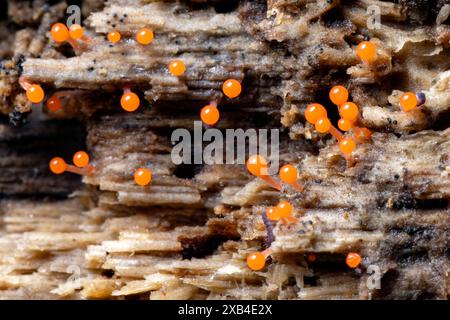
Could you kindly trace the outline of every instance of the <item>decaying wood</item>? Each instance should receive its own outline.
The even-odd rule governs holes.
[[[393,2],[370,0],[348,1],[241,1],[237,7],[226,7],[226,1],[83,1],[86,32],[94,42],[87,51],[75,55],[67,44],[57,45],[48,38],[49,27],[64,16],[65,3],[43,7],[45,0],[9,2],[9,24],[0,21],[0,58],[0,111],[5,115],[0,126],[0,194],[0,299],[43,299],[119,299],[125,297],[159,299],[446,299],[450,294],[450,213],[447,202],[450,197],[450,131],[448,118],[450,106],[450,32],[446,0],[429,7],[423,1]],[[222,114],[217,128],[281,128],[280,164],[293,163],[299,168],[303,194],[286,185],[279,193],[245,171],[244,165],[175,165],[171,159],[171,132],[178,127],[191,130],[202,105],[217,100]],[[314,100],[335,109],[328,100],[328,88],[335,84],[346,85],[361,110],[359,124],[373,131],[372,140],[359,143],[351,158],[344,159],[332,137],[320,135],[304,120],[303,111]],[[267,235],[261,213],[284,198],[294,204],[297,223],[274,225],[273,253],[264,270],[253,273],[244,261],[250,252],[263,249]],[[48,160],[54,156],[69,157],[85,144],[96,170],[81,182],[69,174],[54,176],[48,170]],[[18,83],[19,76],[43,85],[47,93],[65,89],[71,93],[63,99],[63,110],[53,114],[29,103]],[[354,52],[355,45],[367,36],[379,47],[379,57],[372,68],[360,62]],[[125,114],[118,105],[122,88],[128,86],[145,98],[138,112]],[[426,103],[413,112],[402,112],[398,100],[404,91],[424,92]],[[221,85],[228,77],[243,80],[243,94],[235,100],[222,98]],[[145,165],[153,170],[153,183],[144,189],[133,182],[134,169]],[[143,25],[153,29],[156,38],[149,47],[137,44],[132,35]],[[382,22],[380,29],[367,29],[367,7],[379,5]],[[167,72],[167,64],[176,57],[187,63],[187,73],[178,79]],[[356,271],[345,267],[345,255],[350,251],[359,252],[364,260]],[[380,289],[368,286],[370,265],[380,269]],[[105,39],[106,33],[117,29],[125,40],[111,46]],[[314,263],[306,259],[309,253],[317,255]],[[18,5],[25,14],[17,17]]]

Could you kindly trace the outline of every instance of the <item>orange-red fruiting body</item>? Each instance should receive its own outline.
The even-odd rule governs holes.
[[[364,62],[369,64],[376,60],[377,57],[376,46],[372,43],[368,41],[363,41],[357,46],[356,51],[357,56]]]
[[[275,207],[268,207],[266,210],[266,214],[268,219],[273,221],[277,221],[281,218],[278,211],[277,211]]]
[[[49,98],[46,103],[47,109],[53,112],[60,110],[62,106],[61,101],[57,96],[53,96]]]
[[[407,93],[403,93],[400,99],[400,104],[404,111],[408,111],[412,110],[417,107],[418,103],[418,100],[416,94],[411,92],[405,92]]]
[[[323,117],[323,118],[318,119],[315,124],[315,129],[320,133],[325,133],[329,131],[331,127],[331,123],[329,119],[327,117]]]
[[[284,182],[290,184],[296,183],[298,178],[298,171],[296,167],[292,165],[288,164],[282,166],[279,172],[280,179]]]
[[[201,109],[200,116],[202,121],[206,124],[211,126],[217,123],[220,117],[220,114],[216,106],[212,105],[207,105]]]
[[[330,90],[329,95],[330,100],[336,105],[339,106],[344,103],[348,101],[349,94],[348,90],[345,87],[338,85],[336,86],[335,86]]]
[[[82,27],[78,24],[72,24],[69,29],[69,34],[72,39],[79,39],[83,37],[84,32],[83,27]]]
[[[180,76],[184,74],[186,70],[186,67],[183,61],[179,60],[175,60],[169,63],[169,72],[174,76]]]
[[[349,154],[352,153],[356,146],[355,142],[353,139],[346,137],[348,138],[343,138],[339,143],[339,147],[341,151],[345,154]]]
[[[81,168],[88,166],[90,161],[89,156],[86,152],[82,151],[79,151],[74,154],[73,159],[74,164],[78,167]]]
[[[59,157],[55,157],[50,161],[49,166],[51,171],[56,174],[61,174],[66,171],[69,172],[81,175],[86,175],[90,174],[93,170],[95,168],[88,163],[85,167],[81,168],[76,166],[70,165],[67,164],[63,159]],[[83,165],[86,160],[84,156],[79,159],[77,156],[77,161],[75,162],[79,165]],[[76,157],[74,155],[74,161]]]
[[[248,171],[254,175],[259,177],[262,176],[266,176],[268,173],[268,164],[265,158],[259,155],[254,155],[250,156],[246,163]]]
[[[222,89],[224,94],[229,98],[235,98],[239,96],[242,90],[242,88],[241,84],[238,80],[232,79],[227,79],[223,84]]]
[[[119,42],[121,38],[121,34],[119,32],[115,31],[112,31],[108,33],[107,38],[110,42],[115,43]]]
[[[122,95],[120,103],[123,109],[129,112],[133,112],[133,111],[137,110],[140,104],[140,100],[137,94],[136,94],[132,92],[126,92]]]
[[[67,27],[63,24],[61,23],[57,23],[51,26],[51,35],[54,41],[59,42],[63,42],[68,40],[69,36],[69,31]]]
[[[338,128],[345,132],[351,130],[353,128],[354,124],[352,121],[345,119],[341,118],[338,122]]]
[[[272,177],[268,176],[268,164],[265,158],[259,155],[251,155],[247,161],[246,166],[248,171],[254,175],[261,178],[274,188],[278,190],[282,189],[280,183],[276,182]]]
[[[342,119],[348,120],[353,122],[356,121],[357,117],[358,117],[359,109],[357,105],[355,103],[351,102],[346,102],[340,106],[339,111],[340,114]]]
[[[291,204],[287,201],[280,201],[275,208],[275,209],[280,217],[282,218],[286,218],[291,216],[292,214],[293,208]]]
[[[39,103],[43,100],[45,95],[43,90],[41,86],[36,84],[32,84],[34,85],[30,85],[26,90],[26,95],[29,101],[30,101],[33,103]]]
[[[61,174],[65,172],[67,168],[67,164],[66,163],[63,159],[59,157],[55,157],[50,161],[49,166],[50,170],[55,174]]]
[[[151,43],[153,41],[154,37],[153,31],[147,28],[142,28],[137,32],[136,37],[137,42],[143,45],[147,45]]]
[[[361,261],[362,260],[360,255],[357,253],[351,252],[347,254],[346,260],[346,264],[351,268],[356,268],[360,265]]]
[[[150,170],[146,168],[140,168],[136,170],[134,176],[135,183],[141,186],[145,186],[151,183],[152,178],[152,174]]]
[[[310,262],[314,262],[317,258],[315,254],[311,253],[310,252],[307,256],[307,260]]]
[[[318,120],[322,118],[327,117],[327,111],[321,104],[315,103],[312,104],[308,105],[305,111],[305,117],[308,122],[314,125]]]
[[[256,252],[249,254],[247,257],[247,264],[249,268],[255,271],[257,271],[263,269],[265,265],[266,259],[266,255],[261,252]]]

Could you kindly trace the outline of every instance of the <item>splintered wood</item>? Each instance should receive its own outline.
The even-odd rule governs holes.
[[[0,169],[0,299],[447,299],[450,295],[450,214],[448,203],[450,196],[450,52],[449,1],[394,1],[361,0],[355,1],[232,1],[152,1],[138,0],[82,1],[83,22],[90,44],[75,55],[69,44],[57,44],[48,36],[51,25],[64,19],[66,4],[43,1],[8,1],[8,17],[0,22]],[[299,182],[305,188],[302,194],[286,183],[280,193],[246,171],[244,164],[175,164],[172,160],[172,131],[180,127],[192,131],[202,107],[210,103],[218,104],[222,118],[215,128],[279,128],[280,132],[280,166],[289,163],[299,168]],[[325,105],[334,124],[338,112],[328,99],[328,89],[337,84],[345,86],[361,111],[357,124],[372,130],[371,141],[359,142],[351,157],[344,157],[330,136],[319,134],[304,118],[305,106],[314,101]],[[267,231],[261,213],[281,200],[288,200],[294,207],[295,223],[273,223],[274,240],[264,269],[253,272],[246,264],[248,254],[266,249]],[[77,150],[87,150],[96,169],[81,180],[70,174],[52,175],[48,169],[49,159],[59,155],[67,160]],[[31,105],[19,83],[20,77],[42,85],[48,98],[55,92],[64,92],[62,111],[52,112],[39,105]],[[356,44],[368,39],[377,46],[377,59],[372,66],[362,62],[355,54]],[[130,88],[142,98],[138,112],[128,113],[119,107],[122,89]],[[424,104],[408,113],[398,105],[403,92],[424,93]],[[221,89],[227,78],[242,81],[242,94],[236,99],[224,99]],[[136,168],[149,167],[153,175],[151,184],[143,188],[133,181]],[[155,38],[147,47],[136,42],[135,33],[144,26],[153,30]],[[177,58],[186,64],[186,72],[178,78],[168,72],[169,63]],[[363,258],[360,267],[352,270],[345,263],[348,252],[356,252]],[[380,25],[370,28],[368,10],[375,5],[380,9]],[[112,44],[105,38],[109,31],[121,32],[122,41]]]

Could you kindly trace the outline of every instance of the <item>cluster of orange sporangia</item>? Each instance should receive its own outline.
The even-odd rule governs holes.
[[[329,92],[329,98],[338,108],[339,114],[341,118],[338,121],[338,128],[345,132],[352,130],[355,139],[360,142],[371,138],[371,133],[369,129],[357,125],[359,120],[359,107],[353,102],[348,101],[349,93],[347,89],[340,84],[331,88]],[[345,154],[350,154],[354,149],[356,145],[354,140],[348,137],[344,137],[331,123],[327,116],[327,110],[321,105],[317,103],[313,103],[306,108],[305,115],[306,120],[315,126],[316,131],[320,133],[330,133],[338,140],[341,151]],[[407,92],[402,94],[399,102],[404,111],[408,112],[425,103],[425,95],[420,92],[416,94],[411,92]]]
[[[355,139],[359,141],[370,139],[371,133],[368,129],[357,126],[359,114],[359,108],[355,103],[348,101],[349,95],[348,90],[342,86],[335,86],[330,91],[329,96],[331,101],[338,107],[341,118],[338,122],[338,128],[345,132],[353,131]],[[338,141],[340,149],[344,154],[351,154],[357,145],[353,137],[345,136],[333,126],[328,118],[326,109],[318,103],[313,103],[306,108],[305,117],[308,122],[314,125],[316,130],[320,133],[331,133]],[[50,34],[54,41],[58,43],[68,42],[77,54],[93,44],[93,40],[84,34],[84,28],[77,24],[68,27],[61,23],[56,23],[51,27]],[[75,166],[69,165],[60,157],[53,158],[49,165],[51,171],[56,174],[61,174],[66,171],[82,175],[87,175],[93,172],[94,166],[90,164],[88,154],[82,150],[74,154],[73,161]],[[294,208],[288,201],[282,200],[276,206],[267,208],[264,214],[265,221],[288,223],[295,223],[299,220],[293,216]],[[281,183],[268,175],[268,165],[266,159],[259,155],[252,155],[247,162],[247,168],[249,172],[262,179],[275,189],[281,190]],[[282,167],[279,172],[280,180],[299,192],[303,192],[304,188],[298,181],[298,171],[295,166],[288,164]],[[369,65],[377,59],[377,47],[369,41],[363,41],[356,47],[356,54],[363,62]],[[19,84],[25,89],[28,100],[36,104],[41,103],[45,97],[44,91],[40,85],[31,83],[22,77]],[[424,93],[405,92],[400,99],[400,106],[407,112],[426,102]],[[136,111],[140,105],[139,95],[131,91],[131,87],[125,87],[120,102],[121,107],[126,111],[131,112]],[[220,115],[216,102],[212,102],[202,108],[200,112],[200,119],[207,125],[212,126],[218,123]],[[267,259],[271,253],[270,246],[262,251],[249,254],[247,258],[247,265],[253,270],[260,270],[264,268]],[[238,97],[241,93],[242,89],[241,83],[235,79],[227,79],[222,86],[222,90],[225,96],[231,99]],[[150,169],[142,167],[135,170],[134,177],[135,183],[140,186],[148,186],[152,180],[152,173]],[[148,28],[142,28],[136,32],[135,37],[136,42],[141,45],[149,45],[154,39],[153,31]],[[62,109],[60,98],[70,94],[70,92],[60,91],[51,96],[46,103],[48,110],[55,111]],[[181,60],[172,60],[168,66],[168,70],[173,76],[182,77],[186,71],[186,64]],[[351,268],[357,268],[361,262],[361,255],[350,251],[346,258],[347,265]],[[106,38],[112,43],[119,43],[123,36],[117,31],[110,31]],[[309,253],[307,257],[308,261],[313,262],[317,259],[315,253]],[[267,224],[265,228],[272,228]]]
[[[355,138],[342,134],[337,128],[333,126],[327,115],[327,111],[324,106],[318,103],[313,103],[307,106],[305,113],[305,117],[308,122],[314,125],[317,132],[322,133],[330,133],[338,142],[341,152],[347,155],[351,154],[354,150],[356,146],[356,140],[360,141],[369,140],[371,136],[371,132],[367,128],[363,128],[356,125],[359,117],[359,108],[355,103],[348,101],[349,95],[348,90],[344,87],[339,85],[332,88],[329,93],[329,99],[337,106],[341,118],[338,120],[338,128],[345,132],[352,130]]]
[[[250,269],[256,271],[262,270],[265,267],[267,259],[272,253],[271,244],[275,239],[273,233],[273,227],[270,221],[280,221],[284,223],[292,222],[295,223],[299,220],[292,216],[293,210],[293,206],[287,201],[282,200],[275,207],[268,207],[263,214],[263,220],[266,228],[268,241],[267,242],[267,247],[262,251],[253,252],[247,255],[247,264]],[[346,264],[353,269],[357,268],[360,264],[362,260],[361,256],[355,252],[349,252],[346,257]],[[318,258],[314,253],[307,253],[307,260],[312,263]]]
[[[69,172],[81,175],[88,175],[94,171],[94,165],[90,164],[90,160],[89,156],[86,152],[82,151],[77,151],[73,157],[73,161],[74,165],[70,165],[65,162],[65,160],[59,157],[55,157],[50,161],[49,166],[50,170],[55,174],[61,174],[65,172]]]
[[[63,23],[57,23],[52,26],[50,33],[54,41],[58,43],[69,42],[76,52],[80,50],[80,45],[77,40],[83,41],[87,44],[93,43],[91,39],[84,35],[84,30],[80,25],[74,24],[68,29]],[[60,174],[66,171],[82,175],[88,175],[93,172],[94,167],[89,162],[89,157],[87,153],[83,151],[79,151],[74,155],[73,160],[75,166],[69,165],[60,157],[56,157],[51,160],[49,166],[51,171],[56,174]],[[44,98],[45,94],[41,87],[35,84],[29,84],[25,79],[21,79],[22,86],[26,91],[28,99],[34,103],[40,103]],[[120,102],[123,109],[127,111],[134,111],[139,107],[140,101],[138,96],[128,88],[125,88]],[[135,183],[141,186],[145,186],[151,183],[152,178],[152,174],[150,170],[146,168],[140,168],[135,171],[134,177]],[[61,102],[60,97],[71,94],[66,92],[61,91],[56,93],[46,101],[47,108],[51,111],[56,111],[61,109]],[[136,33],[136,41],[142,45],[146,45],[151,43],[154,37],[151,29],[143,28]],[[183,74],[185,68],[183,63],[174,61],[169,65],[170,73],[178,75]],[[121,37],[118,32],[110,32],[108,35],[108,40],[114,43],[119,41]]]
[[[79,151],[74,154],[73,159],[74,165],[70,165],[65,162],[65,160],[60,157],[55,157],[49,161],[49,166],[50,170],[55,174],[61,174],[65,172],[69,172],[85,176],[90,175],[94,171],[95,167],[90,162],[90,158],[88,154],[84,151]],[[136,184],[140,186],[146,186],[150,184],[152,180],[152,173],[150,169],[142,167],[137,169],[134,174],[134,179]]]
[[[213,126],[218,123],[220,117],[220,113],[217,107],[217,102],[211,102],[210,104],[205,106],[201,109],[200,116],[202,122],[209,126]],[[238,80],[234,79],[229,79],[224,82],[222,86],[222,90],[225,96],[231,99],[238,97],[241,93],[242,89],[242,85]]]
[[[90,46],[94,44],[94,40],[85,34],[83,27],[77,24],[72,24],[69,29],[65,24],[57,23],[51,26],[50,34],[52,39],[58,44],[69,43],[77,54],[82,51],[87,50]],[[86,168],[80,169],[82,167],[67,165],[62,158],[57,157],[50,161],[50,170],[56,174],[60,174],[66,171],[86,175],[92,173],[92,165],[86,164]],[[45,92],[39,84],[32,84],[26,78],[20,77],[20,84],[26,92],[26,96],[32,103],[39,104],[45,99]],[[123,93],[120,100],[120,104],[123,109],[128,112],[136,111],[140,105],[140,97],[127,86],[123,88]],[[200,114],[201,120],[207,125],[214,126],[219,120],[220,114],[217,108],[217,102],[211,102],[210,104],[202,108]],[[227,79],[222,86],[222,90],[225,96],[231,99],[238,97],[241,93],[242,89],[241,83],[235,79]],[[48,110],[54,112],[62,108],[61,98],[70,95],[70,91],[59,91],[47,99],[46,105]],[[146,186],[150,184],[152,180],[152,173],[150,169],[146,168],[138,168],[134,174],[134,180],[137,185],[142,186]],[[148,28],[140,28],[135,35],[135,39],[138,44],[144,46],[148,45],[153,41],[154,37],[153,31]],[[171,75],[178,77],[182,77],[186,71],[186,64],[181,60],[177,59],[171,61],[168,66],[168,70]],[[115,44],[119,42],[122,38],[121,34],[117,31],[112,31],[107,34],[108,41]],[[83,151],[84,158],[89,162],[89,156]]]
[[[246,163],[247,170],[252,174],[262,179],[271,186],[279,191],[280,191],[282,186],[280,182],[276,181],[273,177],[269,176],[268,171],[268,163],[266,159],[261,155],[257,154],[249,157]],[[303,187],[298,181],[298,171],[296,167],[290,164],[286,164],[279,171],[279,176],[281,181],[289,185],[299,192],[303,192]]]
[[[274,239],[271,223],[280,221],[284,224],[291,223],[297,223],[299,219],[293,216],[294,210],[293,205],[288,201],[282,200],[275,206],[266,208],[263,214],[263,218],[268,236],[266,236],[272,240],[267,242],[268,246],[264,251],[250,253],[247,257],[247,264],[249,268],[256,271],[264,268],[267,259],[272,253],[270,246]],[[272,187],[280,191],[281,189],[281,183],[276,180],[272,177],[268,175],[268,162],[262,155],[251,155],[246,163],[247,169],[250,173],[262,179]],[[303,192],[304,188],[298,181],[298,170],[293,164],[286,164],[279,169],[279,177],[282,183],[286,183],[299,192]],[[361,261],[361,258],[359,254],[351,252],[347,254],[346,262],[350,268],[357,268]],[[313,262],[317,259],[313,252],[308,255],[308,261]],[[302,211],[296,210],[301,215]]]
[[[76,53],[86,50],[95,43],[91,37],[85,35],[84,28],[78,24],[74,24],[69,27],[61,23],[57,23],[51,26],[50,33],[51,37],[57,44],[68,43],[71,45]],[[22,77],[19,82],[25,91],[30,102],[37,104],[42,102],[45,97],[45,92],[39,84],[34,84],[27,81],[27,79]],[[120,104],[123,109],[128,112],[133,112],[137,110],[141,104],[139,96],[131,90],[130,86],[123,87],[123,93],[120,100]],[[200,118],[206,125],[213,126],[219,121],[220,115],[216,102],[211,102],[210,104],[203,107],[200,112]],[[235,79],[227,79],[222,86],[222,90],[225,96],[231,99],[238,97],[242,90],[241,83]],[[150,44],[154,39],[154,34],[152,30],[148,28],[140,28],[135,35],[135,39],[138,44],[145,46]],[[186,65],[181,59],[174,59],[168,65],[168,71],[172,76],[181,77],[186,73]],[[60,98],[70,94],[70,92],[57,92],[47,100],[46,106],[48,110],[54,112],[60,110],[62,106]],[[115,44],[119,42],[122,38],[121,34],[117,31],[112,31],[107,34],[108,41]]]

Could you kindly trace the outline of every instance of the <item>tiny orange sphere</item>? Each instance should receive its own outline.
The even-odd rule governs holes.
[[[311,253],[310,252],[307,256],[307,260],[310,262],[314,262],[317,258],[315,254]]]
[[[329,131],[331,127],[331,123],[329,119],[325,117],[317,120],[315,124],[315,129],[320,133],[325,133]]]
[[[142,28],[137,32],[136,37],[137,42],[143,45],[147,45],[151,43],[153,41],[154,37],[153,31],[147,28]]]
[[[180,76],[184,74],[186,70],[186,67],[183,61],[179,60],[175,60],[169,63],[169,70],[172,75],[175,76]]]
[[[364,62],[366,63],[370,63],[376,60],[377,56],[376,50],[376,46],[372,43],[368,41],[363,41],[357,46],[356,51],[357,56]]]
[[[351,121],[346,119],[342,119],[342,118],[338,121],[338,125],[339,129],[340,129],[345,132],[348,131],[353,128],[354,123]]]
[[[217,108],[213,105],[208,105],[204,107],[203,107],[200,113],[201,120],[206,124],[211,126],[217,123],[220,117],[220,114]]]
[[[89,156],[86,152],[82,151],[79,151],[75,153],[73,157],[73,161],[76,166],[81,168],[86,167],[89,163]]]
[[[268,207],[266,210],[266,214],[268,219],[273,221],[277,221],[281,218],[279,214],[279,213],[275,207]]]
[[[345,87],[338,85],[339,86],[335,86],[330,90],[329,95],[330,100],[336,105],[339,106],[344,103],[348,101],[349,94],[347,89]]]
[[[281,201],[277,204],[276,209],[276,211],[278,211],[279,216],[282,218],[290,217],[292,213],[293,209],[292,205],[287,201]]]
[[[354,121],[358,118],[359,109],[357,105],[355,103],[351,102],[346,102],[340,106],[339,111],[342,118],[347,120]]]
[[[308,122],[314,125],[317,121],[318,120],[322,118],[327,117],[327,111],[321,104],[315,103],[308,105],[305,111],[305,117]]]
[[[26,95],[29,101],[30,101],[33,103],[39,103],[43,100],[45,95],[43,90],[41,86],[39,85],[33,84],[35,85],[31,85],[26,91]]]
[[[281,167],[281,169],[279,171],[279,175],[281,180],[286,183],[291,184],[295,183],[297,181],[298,177],[298,171],[296,167],[292,165],[288,164]]]
[[[416,94],[412,92],[405,92],[407,93],[403,93],[400,99],[400,104],[404,111],[408,111],[412,110],[417,107],[418,103],[418,100]]]
[[[361,262],[361,256],[357,253],[356,253],[351,252],[347,254],[346,260],[346,264],[351,268],[357,268]]]
[[[110,42],[115,43],[119,42],[121,38],[121,34],[120,33],[116,31],[113,31],[108,33],[107,38]]]
[[[227,79],[223,84],[222,89],[224,94],[229,98],[235,98],[239,96],[242,90],[242,88],[241,84],[238,80],[232,79]]]
[[[136,93],[131,92],[127,92],[122,95],[121,100],[120,102],[123,109],[129,112],[130,112],[136,111],[140,104],[140,100]]]
[[[53,96],[49,98],[46,103],[47,109],[54,112],[60,110],[62,106],[61,104],[61,100],[56,96]]]
[[[266,258],[264,254],[260,252],[256,252],[247,256],[247,264],[250,269],[257,271],[263,269],[265,265],[265,262]]]
[[[343,138],[339,143],[339,147],[341,151],[345,154],[349,154],[352,153],[356,146],[356,145],[353,139],[349,138]]]
[[[55,157],[50,161],[49,166],[50,170],[55,174],[61,174],[66,171],[67,166],[66,162],[61,158],[59,157]]]
[[[72,39],[79,39],[83,36],[84,32],[83,27],[82,27],[78,24],[72,24],[69,29],[69,34]]]
[[[152,175],[150,170],[145,168],[141,168],[136,170],[134,176],[135,183],[141,186],[144,186],[149,185],[152,179]]]
[[[259,155],[251,155],[247,161],[246,165],[249,172],[256,176],[266,176],[267,174],[268,164],[265,158]]]
[[[69,31],[67,27],[64,24],[60,23],[55,23],[51,28],[51,35],[54,41],[59,42],[63,42],[68,40],[69,36]]]

